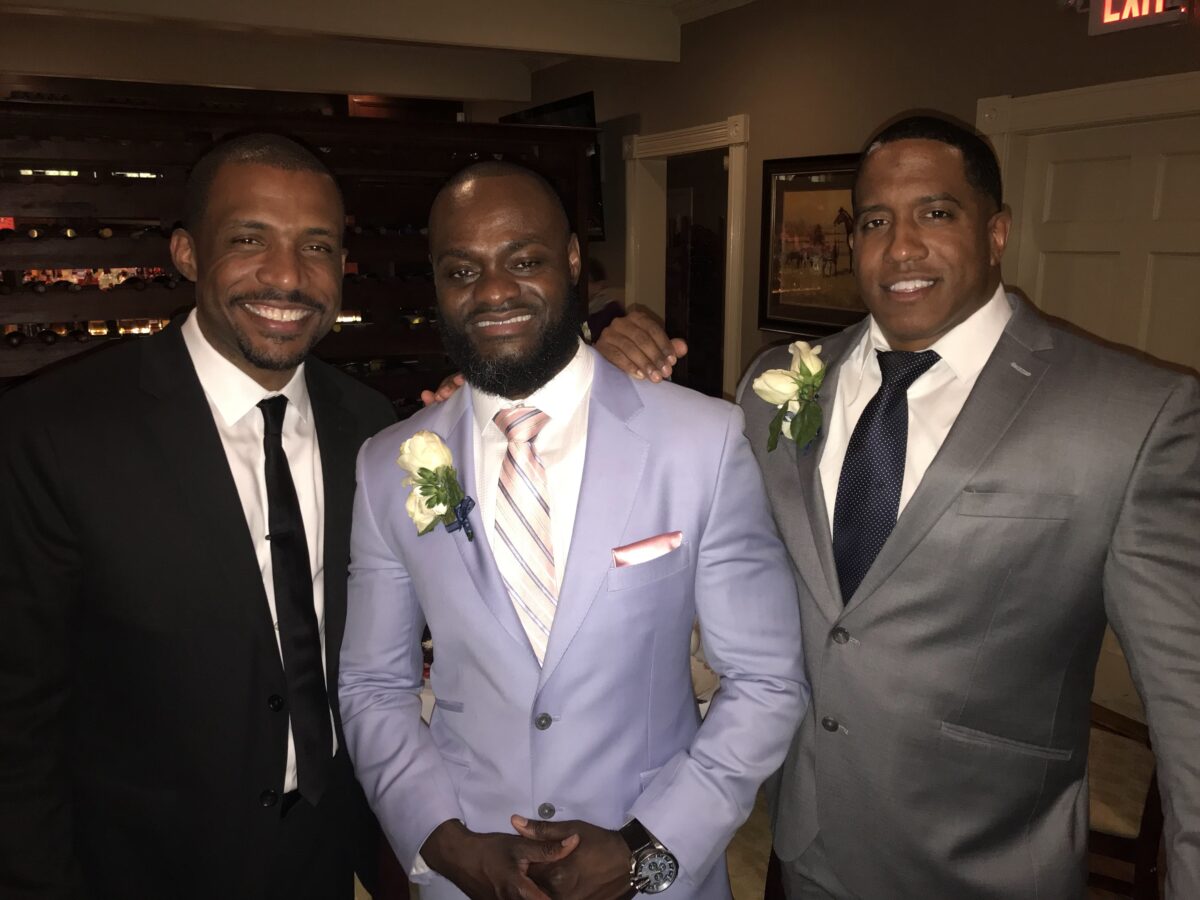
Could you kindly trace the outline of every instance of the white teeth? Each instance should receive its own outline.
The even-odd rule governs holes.
[[[528,321],[532,320],[533,316],[528,314],[501,320],[494,320],[476,321],[473,325],[478,328],[488,328],[509,325]]]
[[[247,304],[247,308],[254,314],[274,321],[291,322],[300,320],[313,314],[313,310],[301,308],[280,308],[269,306]]]
[[[935,283],[931,280],[925,279],[912,279],[894,283],[886,288],[891,292],[911,292],[929,287]]]

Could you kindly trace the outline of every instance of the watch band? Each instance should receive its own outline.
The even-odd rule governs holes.
[[[635,854],[646,847],[655,846],[657,842],[637,819],[633,818],[618,831],[628,846],[631,853]]]

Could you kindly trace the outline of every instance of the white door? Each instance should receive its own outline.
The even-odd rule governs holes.
[[[1059,131],[1027,137],[1022,197],[1014,198],[1020,232],[1015,270],[1010,259],[1005,266],[1010,282],[1024,290],[1043,309],[1107,340],[1134,347],[1166,361],[1200,370],[1200,115]]]

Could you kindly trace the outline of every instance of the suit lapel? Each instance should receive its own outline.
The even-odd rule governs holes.
[[[326,665],[330,683],[336,680],[338,656],[346,620],[346,582],[349,557],[349,538],[355,482],[353,473],[359,442],[353,418],[340,402],[341,392],[314,363],[309,363],[304,371],[311,400],[321,462],[324,503],[323,555],[324,559],[324,603]]]
[[[572,540],[543,666],[540,685],[544,685],[552,675],[595,600],[612,563],[611,548],[618,546],[638,495],[649,447],[648,442],[629,428],[628,422],[643,406],[628,377],[597,356],[589,409],[586,455]]]
[[[1052,347],[1051,334],[1038,315],[1022,301],[1015,300],[1014,314],[938,453],[900,517],[895,528],[847,608],[848,612],[859,606],[888,578],[921,541],[954,500],[958,498],[969,481],[1007,431],[1050,365],[1037,353]]]
[[[469,541],[461,529],[450,535],[478,593],[487,607],[512,638],[527,651],[530,661],[536,665],[536,657],[517,615],[497,567],[487,536],[483,529],[479,512],[475,510],[470,517],[474,532],[474,541]],[[453,422],[445,438],[466,494],[473,497],[477,493],[474,454],[474,420],[471,388],[465,387],[447,402],[448,421]]]
[[[828,429],[824,426],[816,441],[804,452],[798,452],[791,442],[787,442],[790,451],[797,453],[797,469],[802,494],[801,499],[806,515],[809,540],[820,574],[805,575],[805,581],[813,591],[814,600],[830,622],[836,621],[843,613],[844,605],[842,600],[832,548],[830,519],[831,511],[827,509],[819,466],[825,447]],[[863,322],[843,332],[844,338],[826,360],[828,370],[820,392],[826,424],[832,412],[842,365],[847,355],[858,343],[866,326]]]
[[[174,323],[158,336],[144,340],[141,379],[143,389],[160,401],[147,417],[147,424],[161,448],[161,465],[173,479],[186,507],[183,513],[195,523],[194,532],[202,539],[211,559],[213,572],[220,573],[229,588],[225,591],[213,591],[212,604],[234,604],[233,616],[251,615],[257,629],[274,643],[274,629],[251,536],[245,523],[245,516],[212,413],[190,360],[178,322]],[[247,604],[246,591],[250,590],[261,602]]]

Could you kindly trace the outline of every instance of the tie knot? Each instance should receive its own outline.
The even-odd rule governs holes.
[[[941,358],[935,351],[927,350],[922,352],[900,351],[876,351],[881,373],[883,385],[894,390],[906,390],[923,374]]]
[[[276,396],[264,399],[257,404],[262,411],[266,433],[280,435],[282,431],[286,407],[288,402],[287,397],[281,394]]]
[[[522,443],[532,443],[545,425],[549,420],[549,416],[539,409],[526,407],[518,407],[498,411],[492,419],[505,434],[509,442]]]

